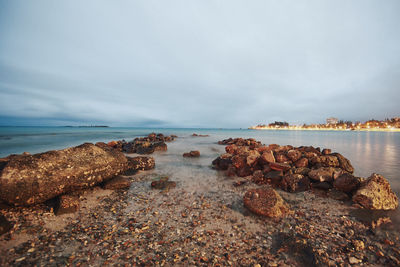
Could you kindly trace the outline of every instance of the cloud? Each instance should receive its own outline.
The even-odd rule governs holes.
[[[387,1],[383,4],[375,1],[255,1],[246,4],[241,1],[156,2],[100,1],[67,1],[55,4],[51,1],[37,1],[33,4],[22,1],[1,3],[0,19],[0,124],[22,121],[26,118],[33,122],[44,123],[44,118],[53,124],[69,122],[84,123],[97,122],[117,126],[226,127],[246,127],[255,123],[282,120],[298,123],[321,122],[327,117],[334,116],[351,120],[365,120],[374,117],[398,116],[400,55],[399,17],[400,5],[399,1]]]

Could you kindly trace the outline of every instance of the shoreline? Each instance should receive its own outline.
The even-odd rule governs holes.
[[[131,182],[130,188],[112,191],[97,186],[86,190],[80,196],[81,208],[77,213],[55,216],[47,205],[41,205],[25,208],[2,209],[1,213],[16,224],[13,233],[0,236],[0,252],[7,257],[0,259],[0,265],[41,265],[58,264],[85,265],[124,264],[128,262],[133,265],[198,265],[202,266],[253,265],[269,266],[292,265],[296,266],[325,264],[338,265],[356,264],[395,265],[400,258],[399,229],[395,228],[397,221],[374,229],[366,220],[371,214],[357,214],[358,210],[347,201],[333,199],[320,190],[292,193],[276,190],[295,212],[279,220],[270,219],[255,215],[243,206],[243,196],[249,189],[264,188],[252,183],[251,177],[227,177],[223,171],[211,169],[211,161],[224,152],[225,146],[207,142],[207,137],[186,136],[169,143],[167,151],[157,151],[152,154],[157,168],[126,176]],[[162,176],[168,176],[177,186],[166,191],[151,188],[151,182]],[[200,150],[200,158],[183,158],[182,154],[194,149]],[[125,154],[132,158],[138,154]],[[237,187],[237,182],[245,182]]]
[[[251,127],[247,129],[250,130],[268,130],[291,131],[334,131],[353,132],[400,132],[400,129],[357,129],[353,130],[349,129],[332,129],[320,128],[316,129],[298,128],[251,128]]]

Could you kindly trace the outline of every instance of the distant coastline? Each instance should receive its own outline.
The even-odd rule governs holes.
[[[97,125],[81,126],[70,126],[66,125],[68,126],[64,126],[62,127],[75,128],[109,128],[109,126],[101,125]]]
[[[250,127],[247,129],[254,130],[282,130],[301,131],[346,131],[346,132],[350,131],[365,132],[365,131],[372,132],[400,132],[400,128],[394,128],[384,129],[380,128],[360,129],[347,129],[327,128],[306,128],[298,127],[278,128],[261,127],[253,126],[255,127]]]

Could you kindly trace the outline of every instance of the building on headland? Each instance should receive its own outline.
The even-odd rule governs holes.
[[[337,118],[331,117],[329,118],[327,118],[326,121],[327,124],[337,124],[339,120]]]

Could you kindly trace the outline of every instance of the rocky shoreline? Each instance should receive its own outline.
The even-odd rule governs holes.
[[[138,265],[143,266],[164,265],[168,266],[185,265],[224,266],[228,265],[295,266],[344,266],[353,265],[376,266],[398,266],[400,262],[399,232],[390,221],[386,210],[396,208],[399,202],[382,176],[373,175],[368,179],[353,176],[351,163],[341,155],[314,148],[295,148],[288,146],[265,146],[253,139],[233,139],[221,141],[229,154],[220,155],[213,163],[218,170],[204,169],[208,175],[215,175],[215,182],[206,181],[203,186],[210,186],[202,190],[201,181],[184,180],[180,176],[172,174],[165,176],[172,163],[164,158],[169,155],[173,161],[181,161],[194,172],[204,159],[206,169],[216,154],[222,154],[219,147],[201,148],[195,157],[183,158],[177,144],[171,143],[172,151],[167,155],[164,135],[151,134],[147,137],[128,142],[116,141],[108,144],[100,143],[91,146],[115,153],[155,154],[151,157],[129,154],[116,178],[108,177],[92,186],[75,188],[63,193],[72,208],[68,213],[54,215],[60,196],[28,206],[1,205],[1,213],[11,226],[0,238],[0,265],[79,265]],[[263,196],[280,209],[280,213],[261,212],[267,205],[260,200]],[[2,171],[6,168],[7,164],[2,163]],[[370,194],[378,189],[380,194]]]

